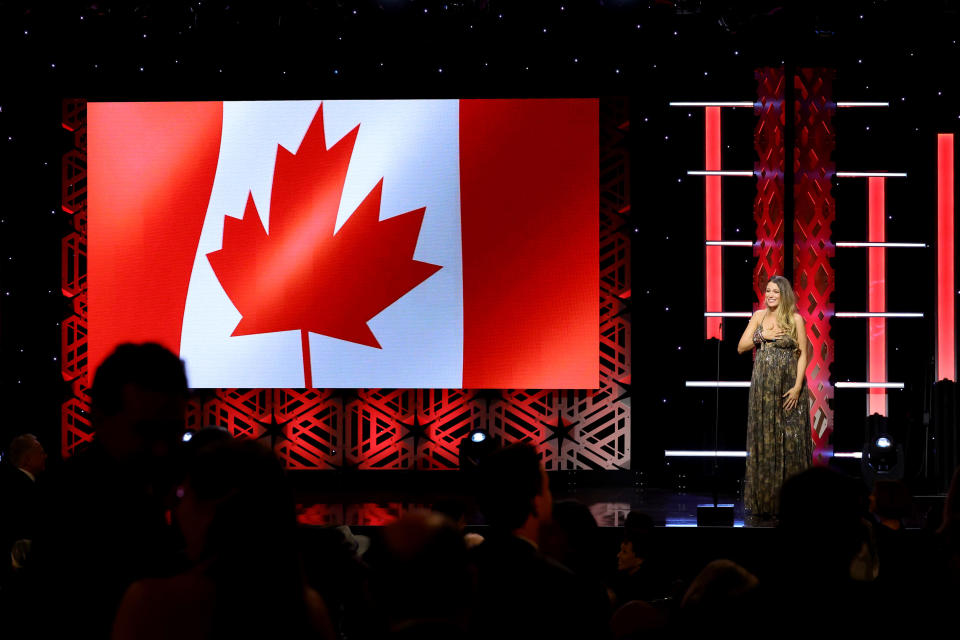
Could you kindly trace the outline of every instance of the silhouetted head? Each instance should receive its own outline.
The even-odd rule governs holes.
[[[186,459],[186,477],[178,492],[177,518],[187,542],[189,555],[195,560],[226,555],[243,555],[252,543],[259,548],[277,549],[275,545],[289,543],[295,536],[295,511],[283,467],[273,453],[260,441],[226,439],[219,438],[192,452]]]
[[[304,596],[304,581],[297,542],[295,506],[282,464],[263,441],[217,438],[186,456],[186,471],[183,483],[177,490],[176,520],[186,541],[187,555],[215,586],[217,597],[214,613],[214,637],[298,637],[307,624]],[[255,605],[248,599],[251,593],[258,593]]]
[[[789,541],[783,544],[792,551],[785,559],[801,570],[809,569],[809,562],[814,561],[822,569],[818,572],[827,578],[848,577],[851,561],[862,548],[865,534],[859,488],[854,481],[826,468],[814,467],[788,478],[781,487],[779,527]],[[810,539],[818,541],[816,545],[809,544]]]
[[[583,503],[573,500],[565,500],[554,503],[551,515],[551,522],[546,526],[541,534],[540,545],[541,552],[565,565],[576,572],[581,573],[586,570],[601,571],[603,559],[601,552],[602,544],[599,537],[599,526],[589,508]]]
[[[651,556],[654,525],[652,519],[648,514],[634,510],[628,514],[624,528],[624,538],[621,543],[617,558],[617,564],[618,570],[631,573],[635,571]]]
[[[7,459],[9,463],[35,476],[45,470],[47,455],[42,445],[33,434],[22,434],[12,440],[7,450]]]
[[[121,344],[97,369],[90,393],[92,398],[93,424],[98,440],[111,457],[124,461],[165,458],[177,447],[184,430],[184,421],[187,393],[187,382],[183,363],[176,355],[158,344]]]
[[[550,521],[552,509],[552,496],[550,492],[549,481],[534,447],[527,443],[517,443],[494,452],[485,458],[479,468],[478,481],[478,498],[481,509],[490,525],[500,529],[514,532],[526,526],[528,535],[539,529],[540,525]]]
[[[912,500],[910,492],[901,481],[879,479],[874,482],[874,486],[870,498],[870,510],[879,518],[883,520],[901,520],[909,514]]]
[[[755,589],[760,582],[755,576],[739,565],[727,559],[719,559],[711,562],[697,575],[690,585],[682,600],[682,608],[687,611],[695,610],[699,613],[705,613],[721,615],[732,608]]]
[[[464,622],[471,602],[472,578],[468,568],[466,544],[462,533],[450,519],[438,513],[425,511],[414,511],[406,514],[383,529],[381,552],[374,555],[372,588],[377,607],[385,612],[389,627],[395,629],[400,625],[418,624],[425,620],[444,620],[455,626]]]

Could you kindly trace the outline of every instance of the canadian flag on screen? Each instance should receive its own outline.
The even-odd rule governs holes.
[[[192,387],[591,388],[598,387],[598,197],[598,101],[572,100],[457,100],[111,103],[88,104],[88,271],[90,372],[121,342],[158,341],[183,357]]]

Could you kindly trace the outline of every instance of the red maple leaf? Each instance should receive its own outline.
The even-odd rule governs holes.
[[[222,248],[206,255],[220,283],[242,317],[231,336],[294,330],[301,330],[307,388],[311,386],[308,331],[372,347],[382,348],[366,323],[442,267],[412,259],[426,208],[421,208],[383,220],[379,219],[383,179],[378,182],[339,230],[334,232],[337,214],[359,125],[328,149],[325,139],[321,104],[295,155],[278,144],[271,198],[268,234],[264,229],[250,193],[242,219],[225,217]]]

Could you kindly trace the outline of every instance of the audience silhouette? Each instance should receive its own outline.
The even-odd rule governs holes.
[[[522,443],[508,446],[485,457],[478,468],[478,501],[490,527],[490,532],[483,543],[471,550],[477,573],[477,594],[473,614],[472,629],[477,636],[486,638],[507,634],[513,637],[600,638],[607,636],[607,620],[597,617],[591,607],[582,604],[594,601],[588,583],[561,564],[543,555],[539,549],[544,530],[551,521],[552,499],[548,478],[532,445]]]
[[[35,537],[38,520],[37,478],[45,470],[47,455],[42,445],[34,435],[27,433],[15,437],[8,446],[0,466],[0,533],[0,548],[9,559],[9,564],[5,563],[0,576],[0,585],[11,572],[26,566],[31,541]]]
[[[892,633],[909,627],[912,617],[947,611],[960,594],[960,469],[954,475],[938,528],[923,532],[906,530],[912,498],[902,481],[876,480],[868,497],[860,482],[824,468],[811,468],[783,481],[778,528],[765,533],[773,553],[757,563],[715,559],[690,580],[701,563],[688,563],[687,583],[674,579],[684,558],[669,554],[648,514],[630,511],[616,557],[588,507],[574,501],[554,502],[548,477],[532,444],[515,444],[480,455],[468,474],[486,529],[466,533],[467,502],[438,502],[434,511],[410,511],[369,538],[337,526],[312,530],[297,527],[291,488],[282,464],[263,442],[236,440],[223,428],[209,427],[183,437],[188,386],[182,361],[158,344],[119,345],[98,369],[90,391],[95,437],[87,448],[47,473],[44,447],[31,433],[13,438],[0,465],[0,550],[5,556],[0,582],[0,613],[3,637],[224,638],[249,637],[316,638],[643,638],[707,634],[721,618],[791,635],[815,611],[817,625],[834,635]],[[355,541],[373,541],[366,554]]]
[[[95,438],[89,447],[72,457],[50,474],[42,520],[34,547],[37,570],[37,601],[46,609],[58,612],[56,616],[42,616],[49,637],[108,637],[121,596],[133,581],[146,577],[167,574],[179,567],[177,538],[167,523],[167,503],[175,478],[177,448],[183,432],[188,387],[182,361],[159,344],[121,344],[98,368],[90,391]]]
[[[307,587],[297,547],[295,509],[282,466],[269,449],[257,441],[215,440],[188,455],[183,483],[176,490],[175,518],[185,540],[190,567],[173,577],[140,579],[128,589],[119,608],[113,632],[114,639],[153,638],[234,638],[239,637],[334,638],[333,630],[323,602],[317,592]]]

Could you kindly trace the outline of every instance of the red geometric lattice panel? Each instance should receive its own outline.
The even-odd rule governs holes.
[[[834,270],[831,261],[836,252],[831,237],[831,228],[835,218],[835,205],[831,190],[835,164],[830,158],[836,146],[832,117],[835,108],[832,95],[833,70],[818,68],[802,68],[794,79],[796,102],[795,115],[794,212],[794,281],[798,310],[804,318],[813,349],[812,362],[808,365],[807,376],[812,399],[811,414],[815,446],[815,464],[826,464],[831,454],[830,435],[832,431],[833,413],[829,405],[835,392],[829,378],[833,359],[833,341],[830,335],[830,323],[834,310],[832,299],[835,282]]]
[[[754,216],[757,240],[754,246],[754,256],[758,259],[754,268],[754,285],[758,309],[769,277],[783,274],[785,265],[784,243],[784,167],[785,159],[784,136],[785,117],[784,104],[785,81],[783,69],[766,67],[755,71],[758,88],[758,121],[754,134],[754,144],[758,159],[755,164],[755,173],[757,177],[757,193],[754,203]]]
[[[418,449],[417,469],[457,469],[459,464],[459,444],[473,429],[484,428],[486,414],[484,403],[476,400],[474,394],[466,390],[417,389],[417,403],[424,426],[422,444]],[[408,434],[418,427],[409,421],[404,421]]]
[[[90,419],[90,405],[77,398],[70,398],[62,405],[61,420],[61,453],[63,457],[68,457],[93,440],[93,432]]]
[[[62,166],[62,209],[69,213],[76,213],[86,207],[87,182],[86,175],[86,154],[84,150],[76,149],[65,154]]]
[[[350,403],[345,416],[347,463],[361,469],[411,469],[415,467],[414,438],[405,438],[401,421],[409,420],[409,424],[414,424],[415,419],[419,420],[416,411],[416,390],[358,390],[358,402]]]
[[[267,434],[265,423],[270,424],[272,403],[271,390],[255,389],[216,389],[214,397],[204,404],[204,426],[219,426],[225,428],[232,436],[247,439],[257,439]]]
[[[289,469],[329,469],[341,466],[343,457],[341,442],[342,424],[342,404],[331,390],[314,390],[279,389],[274,391],[274,414],[276,421],[282,425],[282,437],[276,440],[274,449]]]
[[[82,376],[87,367],[87,323],[80,315],[67,317],[61,324],[61,366],[62,374],[65,380],[72,380]]]
[[[61,283],[63,294],[68,297],[77,295],[86,290],[87,282],[87,275],[86,264],[87,252],[86,239],[79,231],[71,233],[61,240]]]

